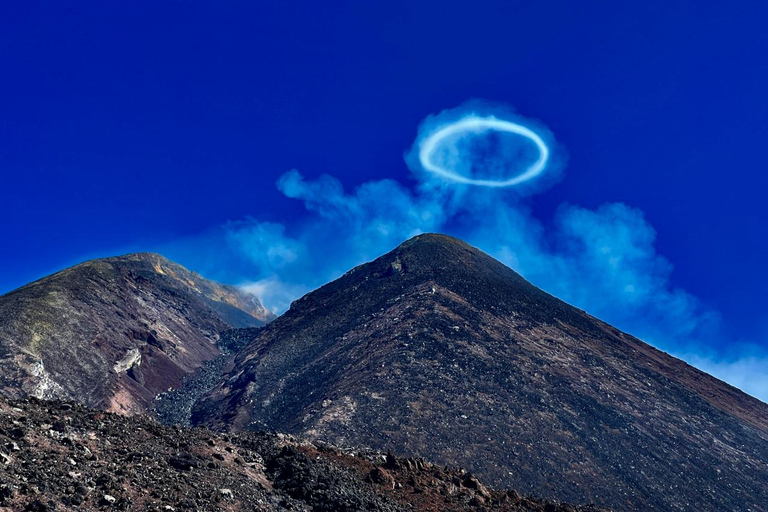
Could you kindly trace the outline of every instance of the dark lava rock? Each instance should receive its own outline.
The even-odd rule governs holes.
[[[387,470],[381,467],[374,467],[369,474],[369,480],[374,483],[384,486],[384,487],[394,489],[395,487],[395,480]]]
[[[6,484],[2,484],[4,485],[0,485],[0,504],[3,504],[9,501],[13,497],[14,493],[12,487]]]
[[[177,454],[169,458],[168,462],[170,466],[178,470],[184,471],[188,471],[197,466],[197,463],[195,459],[192,455],[188,453],[182,454]]]
[[[224,368],[231,359],[232,355],[240,349],[257,335],[261,328],[243,328],[239,329],[230,329],[222,332],[218,344],[220,352],[215,358],[206,362],[193,373],[185,377],[181,385],[176,389],[158,394],[151,408],[151,413],[162,423],[168,425],[190,426],[191,421],[192,409],[196,402],[206,395],[221,379]]]
[[[462,471],[433,466],[422,459],[400,459],[374,452],[351,452],[325,445],[315,445],[281,434],[236,433],[221,435],[202,429],[167,428],[144,416],[127,417],[85,409],[81,406],[32,400],[0,401],[0,443],[6,443],[15,423],[25,415],[26,435],[17,441],[20,448],[6,464],[0,465],[0,511],[94,511],[115,510],[156,511],[291,511],[466,512],[470,510],[541,511],[550,503],[558,511],[598,511],[593,507],[562,508],[559,504],[521,497],[515,493],[490,490],[481,495],[480,485]],[[67,432],[52,431],[50,424],[63,413]]]
[[[17,440],[23,439],[25,437],[26,431],[24,428],[20,427],[14,427],[16,428],[12,428],[7,431],[7,436],[12,439]]]

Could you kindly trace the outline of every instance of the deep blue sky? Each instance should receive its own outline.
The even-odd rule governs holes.
[[[328,171],[350,187],[368,180],[390,177],[406,183],[411,179],[402,158],[424,116],[478,97],[514,105],[521,114],[543,120],[569,152],[569,166],[561,182],[531,202],[537,216],[547,220],[564,201],[592,208],[607,201],[621,201],[643,210],[658,233],[657,249],[675,265],[673,281],[722,313],[735,336],[761,341],[767,334],[768,255],[765,146],[768,135],[768,3],[762,0],[734,2],[592,2],[548,1],[388,2],[71,2],[6,2],[0,20],[0,241],[0,293],[85,258],[133,250],[145,250],[252,214],[279,222],[300,214],[300,205],[283,197],[273,185],[277,176],[294,167],[311,178]]]

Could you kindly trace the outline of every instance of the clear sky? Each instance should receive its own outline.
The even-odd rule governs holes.
[[[323,209],[276,180],[294,168],[310,183],[326,172],[351,192],[361,185],[391,178],[413,192],[419,185],[402,157],[413,143],[419,124],[428,116],[477,98],[508,106],[546,126],[569,157],[559,180],[514,206],[544,232],[552,231],[567,204],[593,213],[606,203],[619,203],[637,212],[656,233],[652,257],[663,257],[673,268],[660,286],[670,294],[681,289],[720,321],[703,354],[721,363],[762,356],[768,344],[768,271],[765,143],[768,138],[768,3],[762,0],[731,2],[608,1],[340,2],[301,2],[6,2],[0,21],[0,294],[83,259],[139,250],[158,250],[211,277],[237,282],[265,279],[265,265],[250,265],[222,253],[232,250],[232,230],[253,234],[254,218],[305,243],[304,230]],[[634,322],[623,323],[619,313],[590,308],[589,296],[580,305],[637,333]],[[278,259],[297,248],[290,243],[263,248]],[[551,292],[545,277],[536,278],[522,273]],[[218,247],[222,228],[231,247]],[[432,225],[449,231],[452,221]]]

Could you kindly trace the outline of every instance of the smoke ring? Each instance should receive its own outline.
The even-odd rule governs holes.
[[[425,170],[448,180],[465,184],[489,187],[508,187],[517,185],[535,178],[545,170],[549,157],[550,151],[543,139],[534,131],[523,125],[510,121],[499,119],[494,116],[483,117],[475,116],[468,116],[456,122],[447,125],[431,134],[422,142],[419,154],[420,163]],[[448,137],[465,132],[480,133],[491,130],[512,133],[523,136],[535,144],[539,153],[539,158],[521,174],[506,180],[491,180],[468,178],[453,171],[432,163],[431,157],[441,142]]]

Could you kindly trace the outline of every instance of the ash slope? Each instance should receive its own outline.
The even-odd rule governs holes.
[[[339,444],[418,454],[439,462],[465,466],[493,484],[580,503],[593,502],[620,510],[768,510],[768,405],[638,340],[537,289],[503,264],[461,241],[440,235],[421,235],[297,301],[288,312],[264,328],[235,358],[233,369],[196,409],[193,421],[216,428],[273,429]]]
[[[31,395],[42,398],[67,398],[94,407],[126,413],[143,412],[157,393],[179,385],[183,377],[217,355],[216,341],[220,331],[230,328],[263,325],[272,316],[258,301],[234,288],[208,280],[156,254],[141,253],[89,261],[34,282],[0,297],[0,383],[3,395],[15,397]]]
[[[493,491],[465,472],[438,467],[419,459],[399,459],[376,453],[350,453],[327,446],[316,446],[287,436],[244,433],[220,436],[203,429],[166,428],[143,416],[128,417],[88,410],[78,405],[33,400],[0,401],[0,511],[50,512],[67,510],[88,511],[100,510],[193,511],[298,511],[461,512],[473,510],[490,510],[524,512],[601,512],[595,507],[577,507],[522,497],[515,492]]]

